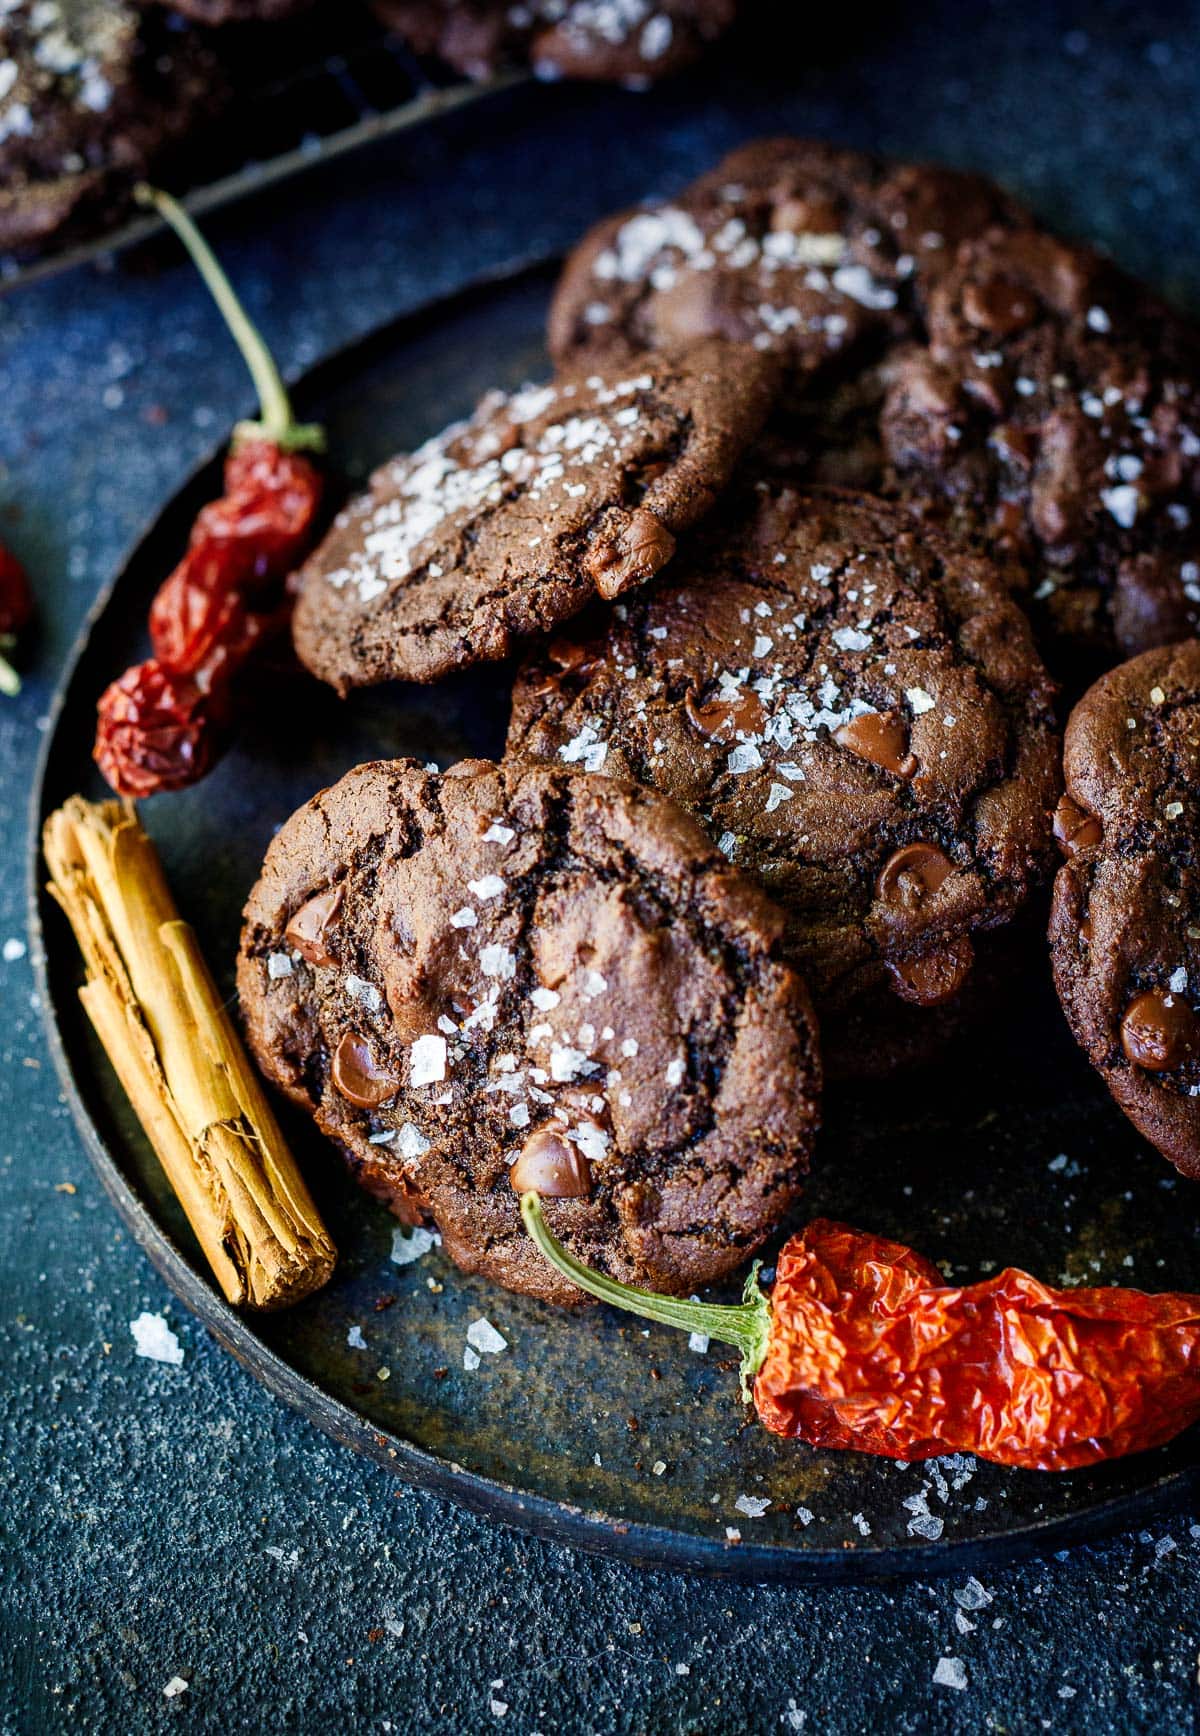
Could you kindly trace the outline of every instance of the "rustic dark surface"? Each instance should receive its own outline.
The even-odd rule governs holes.
[[[0,1380],[3,1384],[2,1728],[151,1730],[171,1716],[198,1728],[521,1730],[1193,1730],[1200,1631],[1200,1515],[1180,1513],[1140,1536],[986,1577],[991,1603],[959,1582],[856,1589],[756,1590],[635,1572],[516,1536],[400,1486],[321,1437],[270,1400],[178,1308],[122,1234],[86,1164],[46,1061],[27,957],[4,944],[0,976],[6,995],[0,1096]],[[508,258],[562,246],[587,219],[648,189],[668,190],[740,137],[785,127],[991,169],[1063,227],[1100,240],[1178,298],[1200,306],[1194,196],[1200,183],[1200,24],[1191,9],[1161,5],[955,7],[945,3],[849,14],[841,40],[818,36],[776,86],[710,79],[649,99],[562,88],[511,100],[307,181],[276,208],[246,207],[214,225],[213,232],[287,367],[293,369],[389,316]],[[3,842],[0,943],[23,939],[24,805],[49,693],[85,611],[139,525],[246,403],[244,380],[200,291],[174,261],[64,276],[0,302],[5,407],[0,415],[0,529],[34,569],[46,607],[25,695],[0,711]],[[185,1352],[179,1368],[135,1358],[128,1323],[143,1310],[166,1314]]]

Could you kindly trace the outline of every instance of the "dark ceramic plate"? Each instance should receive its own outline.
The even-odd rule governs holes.
[[[909,1467],[858,1455],[819,1454],[765,1435],[738,1406],[734,1371],[718,1347],[696,1355],[680,1335],[604,1311],[569,1315],[459,1275],[436,1250],[407,1266],[391,1263],[392,1220],[350,1188],[335,1152],[291,1115],[287,1124],[342,1252],[336,1276],[323,1293],[284,1316],[245,1317],[225,1306],[76,1002],[80,963],[63,921],[35,888],[35,923],[44,922],[43,989],[52,1049],[82,1134],[116,1207],[172,1289],[264,1384],[326,1430],[411,1480],[547,1536],[635,1560],[757,1579],[961,1572],[1133,1523],[1196,1492],[1196,1437],[1094,1472],[1055,1476],[1014,1473],[964,1460]],[[1050,1278],[1200,1289],[1195,1193],[1132,1133],[1069,1042],[1048,986],[1043,949],[1031,942],[1021,995],[1000,1003],[977,1044],[931,1074],[830,1099],[809,1207],[909,1241],[962,1278],[1016,1262]],[[291,672],[266,673],[240,744],[200,788],[143,805],[182,909],[194,922],[220,980],[231,987],[240,908],[274,829],[302,800],[363,758],[407,753],[442,763],[501,750],[510,672],[498,668],[429,689],[374,690],[344,703]],[[481,390],[545,372],[541,335],[551,270],[534,266],[404,320],[318,368],[297,391],[302,414],[327,423],[331,446],[352,478],[468,409]],[[59,694],[34,803],[37,819],[76,789],[100,792],[89,756],[96,696],[113,674],[144,653],[143,621],[151,592],[179,555],[196,508],[218,490],[215,458],[163,509],[96,608]],[[509,1347],[465,1371],[466,1327],[485,1315]],[[741,1496],[770,1501],[761,1518],[738,1511]]]

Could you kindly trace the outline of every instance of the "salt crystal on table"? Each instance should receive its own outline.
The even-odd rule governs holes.
[[[162,1691],[165,1698],[172,1699],[186,1691],[189,1685],[186,1680],[175,1674],[165,1685]]]
[[[689,1335],[688,1346],[692,1352],[702,1355],[707,1353],[710,1342],[709,1335],[698,1332],[693,1332]]]
[[[949,1687],[958,1690],[965,1690],[968,1685],[966,1669],[961,1659],[950,1657],[942,1657],[937,1661],[932,1679],[935,1684]]]
[[[135,1342],[135,1354],[140,1357],[177,1366],[182,1364],[184,1359],[183,1349],[173,1331],[161,1315],[144,1312],[130,1323],[130,1330]]]
[[[347,1343],[349,1347],[357,1349],[366,1349],[367,1345],[360,1326],[352,1324],[347,1335]]]

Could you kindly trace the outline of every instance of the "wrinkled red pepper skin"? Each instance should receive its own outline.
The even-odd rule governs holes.
[[[1010,1466],[1042,1470],[1070,1470],[1163,1444],[1200,1417],[1200,1295],[1153,1294],[1118,1288],[1053,1290],[1014,1268],[970,1287],[948,1287],[935,1267],[900,1244],[819,1219],[787,1243],[778,1262],[767,1352],[754,1386],[755,1408],[767,1429],[818,1447],[853,1449],[909,1461],[962,1452]]]
[[[230,731],[233,681],[258,643],[286,626],[292,597],[272,594],[299,563],[312,538],[321,501],[322,475],[308,459],[264,439],[250,439],[232,449],[225,464],[223,496],[199,512],[184,557],[156,594],[149,616],[153,659],[127,671],[100,699],[94,758],[116,793],[137,798],[165,790],[180,790],[200,780],[221,755]]]
[[[23,566],[8,549],[0,544],[0,636],[15,635],[27,625],[33,613],[33,596],[28,577]]]

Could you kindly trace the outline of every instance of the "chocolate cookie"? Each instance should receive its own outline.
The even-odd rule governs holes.
[[[342,691],[391,679],[430,681],[475,662],[503,658],[517,637],[554,628],[599,594],[610,599],[645,581],[671,557],[677,535],[707,511],[767,413],[775,382],[775,364],[711,341],[674,360],[643,356],[626,370],[573,375],[511,394],[489,393],[474,415],[377,471],[369,491],[349,506],[304,568],[294,626],[295,648],[310,670]]]
[[[796,1200],[814,1132],[819,1073],[809,1001],[798,975],[778,959],[781,918],[760,892],[728,865],[688,817],[660,794],[562,769],[467,761],[442,778],[406,760],[362,765],[297,811],[274,839],[247,905],[237,980],[250,1041],[261,1066],[344,1149],[360,1182],[407,1221],[428,1214],[458,1265],[553,1302],[581,1300],[537,1255],[520,1227],[517,1190],[538,1189],[555,1229],[582,1259],[634,1284],[683,1293],[738,1268]]]
[[[157,0],[161,4],[198,24],[212,27],[231,23],[274,22],[308,9],[315,0]]]
[[[1017,556],[1029,571],[1036,625],[1056,655],[1111,659],[1192,634],[1200,621],[1200,348],[1196,331],[1097,254],[1027,230],[987,235],[962,247],[954,269],[933,286],[926,305],[927,340],[894,361],[883,418],[884,442],[899,488],[953,514],[958,526]]]
[[[783,354],[790,366],[795,394],[804,395],[812,377],[916,332],[920,302],[950,261],[957,241],[998,222],[1017,222],[1021,213],[997,188],[977,177],[932,167],[895,163],[821,143],[777,138],[738,149],[669,204],[623,213],[594,228],[568,260],[550,314],[551,351],[560,361],[579,352],[598,357],[624,356],[640,348],[666,348],[712,334]]]
[[[802,493],[761,484],[703,529],[666,579],[622,603],[592,637],[560,638],[524,665],[514,695],[509,751],[635,779],[663,790],[694,812],[731,860],[758,876],[788,914],[787,951],[809,981],[822,1022],[830,1071],[878,1072],[905,1058],[923,1019],[942,1032],[947,1020],[928,1012],[960,1001],[973,977],[974,934],[1008,924],[1052,865],[1051,815],[1059,785],[1052,686],[1037,656],[1026,621],[991,564],[927,531],[896,505],[833,490]]]
[[[1055,815],[1055,831],[1066,859],[1055,884],[1049,939],[1056,986],[1072,1032],[1128,1117],[1185,1175],[1200,1179],[1200,717],[1200,643],[1152,650],[1106,674],[1084,696],[1069,719],[1065,743],[1066,792]]]
[[[737,0],[523,0],[517,5],[508,0],[373,0],[374,10],[388,26],[403,36],[418,54],[436,54],[469,78],[484,79],[506,64],[530,61],[540,76],[606,80],[639,89],[676,72],[695,59],[731,25],[737,9]]]
[[[193,35],[157,12],[149,15],[122,0],[12,0],[0,9],[0,248],[13,249],[42,245],[66,230],[100,222],[118,205],[132,183],[189,131],[198,115],[221,106],[224,92],[214,61]]]

